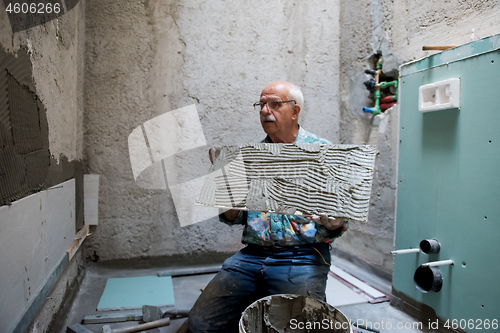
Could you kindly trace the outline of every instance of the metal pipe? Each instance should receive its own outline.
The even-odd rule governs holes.
[[[175,277],[177,276],[196,275],[203,274],[216,273],[220,270],[221,266],[220,264],[218,265],[209,266],[194,268],[184,268],[172,269],[160,271],[156,272],[158,277],[169,276]]]
[[[454,265],[454,261],[452,260],[441,260],[443,261],[438,261],[425,263],[420,266],[422,267],[431,267],[447,265]]]
[[[413,253],[421,252],[420,251],[420,249],[416,248],[414,249],[410,249],[396,250],[389,252],[394,255],[400,254]]]
[[[446,50],[457,47],[458,46],[423,46],[422,49],[424,51],[436,50],[441,51]]]

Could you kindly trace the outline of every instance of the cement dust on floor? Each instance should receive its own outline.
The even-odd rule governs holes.
[[[391,306],[388,302],[374,304],[368,303],[368,299],[361,297],[358,290],[353,290],[330,276],[327,285],[327,301],[344,313],[351,322],[360,324],[386,332],[406,332],[410,333],[427,332],[434,332],[425,329],[428,323],[419,323],[415,319]],[[66,332],[66,327],[74,324],[81,323],[85,315],[98,314],[97,307],[108,278],[139,276],[155,276],[162,268],[155,267],[140,269],[134,269],[125,267],[111,268],[100,265],[89,265],[80,289],[72,305],[65,322],[61,328],[60,333]],[[175,305],[176,309],[190,309],[201,293],[201,289],[208,284],[215,274],[201,274],[196,275],[173,277],[172,281],[174,289]],[[127,322],[88,324],[83,326],[94,333],[101,333],[103,325],[110,325],[111,329],[122,328],[137,325],[143,323],[138,321],[125,321]],[[169,326],[150,330],[146,332],[167,333],[177,332],[187,318],[172,319]],[[369,273],[363,272],[349,272],[356,276],[363,276],[366,282],[366,277],[370,277]],[[389,293],[387,286],[383,287],[376,286],[385,293]]]
[[[69,325],[81,323],[85,316],[91,314],[95,315],[99,313],[96,309],[105,287],[108,278],[145,276],[156,276],[159,270],[160,271],[166,267],[155,267],[140,269],[128,268],[126,264],[119,267],[107,267],[103,265],[96,265],[90,264],[87,268],[86,273],[79,291],[61,328],[60,333],[65,333]],[[210,280],[216,275],[214,274],[203,274],[199,275],[194,275],[178,277],[173,277],[172,281],[174,289],[175,305],[176,309],[190,309],[198,297],[201,293],[201,288],[207,285]],[[101,333],[103,325],[110,325],[111,329],[121,328],[140,324],[143,322],[135,321],[125,321],[127,322],[90,324],[84,324],[84,327],[95,333]],[[160,328],[147,331],[165,333],[176,332],[187,318],[172,319],[170,325]]]

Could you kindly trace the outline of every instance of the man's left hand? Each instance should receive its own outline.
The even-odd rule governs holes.
[[[344,225],[344,221],[340,219],[336,219],[332,217],[329,217],[325,214],[320,214],[320,216],[316,216],[316,215],[306,217],[307,219],[316,223],[322,225],[327,229],[331,230],[335,230],[343,226]]]

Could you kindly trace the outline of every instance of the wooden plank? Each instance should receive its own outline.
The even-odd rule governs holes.
[[[135,309],[137,310],[102,311],[95,313],[85,315],[82,321],[83,324],[93,324],[112,323],[130,321],[143,321],[143,316],[142,309]],[[177,309],[172,306],[167,307],[160,307],[165,317],[187,317],[189,313],[190,309]]]
[[[74,240],[66,252],[67,252],[68,256],[68,261],[72,261],[71,260],[76,252],[79,248],[80,246],[89,234],[89,225],[84,225],[82,229],[76,235]]]
[[[423,46],[422,49],[424,51],[436,50],[441,51],[447,50],[452,48],[456,48],[458,46]]]
[[[82,323],[85,324],[91,324],[112,323],[130,321],[142,321],[143,319],[142,309],[138,309],[136,310],[131,310],[109,311],[103,311],[98,313],[88,314],[83,318]]]

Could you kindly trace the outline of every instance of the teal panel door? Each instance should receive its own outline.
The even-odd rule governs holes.
[[[498,35],[434,55],[417,62],[402,66],[400,78],[400,133],[397,200],[396,249],[417,248],[421,240],[435,238],[441,243],[441,250],[438,254],[428,255],[421,253],[395,255],[393,287],[410,297],[433,308],[441,319],[456,319],[467,332],[485,332],[484,320],[500,320],[500,35]],[[461,108],[423,113],[418,110],[419,86],[452,78],[460,78]],[[424,262],[453,259],[455,266],[439,266],[444,280],[442,288],[439,292],[422,293],[416,289],[413,279],[415,271]]]

